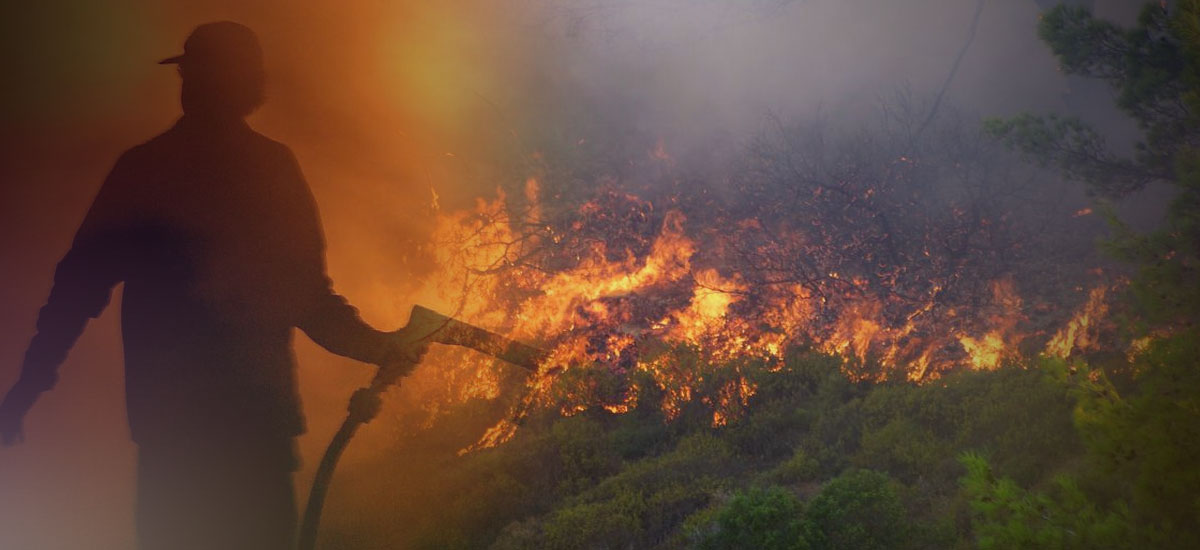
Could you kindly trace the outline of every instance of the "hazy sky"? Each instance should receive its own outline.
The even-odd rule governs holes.
[[[439,193],[443,209],[459,207],[501,185],[482,169],[499,150],[522,155],[520,136],[575,108],[663,138],[667,148],[681,151],[718,142],[734,146],[771,112],[793,117],[824,113],[849,125],[875,107],[876,99],[903,86],[923,95],[939,88],[967,35],[975,0],[646,0],[393,2],[358,0],[221,1],[69,0],[27,3],[4,20],[5,95],[0,134],[0,304],[0,390],[14,381],[39,308],[49,291],[51,275],[105,174],[119,153],[169,127],[178,114],[178,76],[155,61],[179,52],[190,28],[207,21],[233,19],[256,29],[264,45],[270,82],[268,104],[250,121],[257,129],[294,147],[320,203],[328,237],[330,270],[337,287],[384,329],[402,324],[413,273],[422,267],[407,248],[419,241],[430,221],[431,187]],[[134,451],[125,426],[116,306],[92,323],[62,369],[59,388],[44,396],[27,419],[27,442],[0,452],[0,548],[131,548]],[[1104,100],[1068,94],[1070,85],[1034,33],[1038,8],[1033,0],[986,0],[975,40],[948,92],[949,101],[986,116],[1068,108],[1093,114],[1117,140],[1129,127],[1109,113],[1091,111]],[[351,390],[372,374],[370,369],[328,355],[300,335],[301,377],[310,431],[301,444],[308,466],[335,428]],[[1099,13],[1129,21],[1140,3],[1126,0],[1096,1]],[[311,468],[297,477],[303,495]]]

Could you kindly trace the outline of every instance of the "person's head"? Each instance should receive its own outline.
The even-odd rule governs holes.
[[[186,114],[245,117],[261,105],[264,99],[264,74],[261,47],[253,31],[238,23],[224,21],[201,25],[185,40],[184,54],[163,60],[160,64],[178,64],[182,80],[181,103]]]

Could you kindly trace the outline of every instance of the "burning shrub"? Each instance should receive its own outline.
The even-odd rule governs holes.
[[[924,133],[912,131],[910,100],[903,97],[885,109],[878,124],[855,134],[835,134],[819,124],[776,124],[746,148],[742,162],[689,184],[661,142],[642,162],[658,164],[653,176],[626,183],[597,173],[598,187],[573,204],[559,192],[547,200],[537,177],[525,179],[521,193],[478,202],[474,210],[439,216],[436,234],[438,265],[421,297],[466,320],[543,344],[552,353],[511,418],[487,433],[480,446],[506,440],[529,409],[546,407],[568,416],[593,408],[621,414],[653,401],[669,421],[696,409],[713,427],[733,423],[765,380],[754,373],[781,370],[790,351],[810,349],[841,357],[843,374],[855,380],[931,380],[954,368],[992,369],[1038,352],[1061,356],[1087,348],[1106,327],[1103,318],[1106,273],[1079,240],[1088,221],[1074,215],[1079,209],[1045,197],[1063,192],[1043,173],[1022,167],[980,132],[945,110]],[[420,402],[445,403],[472,397],[494,398],[516,381],[460,352],[442,357],[437,383],[415,383]],[[1087,279],[1093,304],[1064,330],[1076,302],[1085,300]],[[539,174],[579,173],[547,166]]]

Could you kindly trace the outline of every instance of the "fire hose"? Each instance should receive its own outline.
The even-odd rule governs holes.
[[[350,401],[347,417],[329,444],[316,471],[301,525],[299,539],[299,550],[314,550],[324,499],[338,461],[349,442],[359,427],[373,419],[379,411],[382,393],[403,373],[407,373],[414,365],[382,366],[370,384],[355,391]],[[535,372],[540,362],[546,357],[546,352],[419,306],[413,307],[408,324],[403,332],[413,343],[426,342],[467,347]]]

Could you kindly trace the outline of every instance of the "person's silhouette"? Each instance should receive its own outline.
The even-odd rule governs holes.
[[[142,550],[289,549],[296,525],[291,475],[295,468],[294,438],[304,430],[291,345],[292,327],[300,328],[319,344],[337,354],[380,365],[418,360],[424,348],[366,325],[347,301],[333,292],[325,271],[323,234],[314,200],[290,149],[253,131],[242,119],[263,102],[263,63],[258,39],[250,29],[228,21],[199,26],[186,41],[183,55],[162,61],[180,66],[183,115],[170,130],[124,153],[112,169],[55,274],[53,289],[40,315],[17,382],[0,405],[0,436],[7,445],[21,438],[21,420],[39,394],[55,385],[57,368],[87,323],[106,307],[113,286],[124,281],[122,316],[128,416],[132,438],[138,446],[138,538]]]

